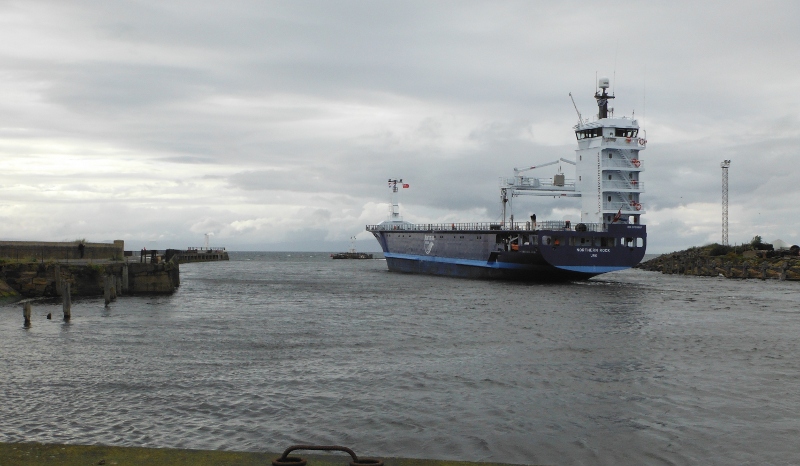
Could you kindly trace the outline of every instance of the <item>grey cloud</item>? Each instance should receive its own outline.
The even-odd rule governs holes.
[[[260,204],[275,191],[314,193],[355,209],[369,202],[387,202],[386,178],[403,176],[413,187],[402,193],[402,203],[422,208],[461,211],[484,208],[491,217],[499,212],[498,177],[510,176],[512,168],[573,156],[571,126],[576,118],[567,94],[571,90],[584,117],[594,114],[594,71],[614,77],[617,115],[633,110],[650,131],[650,146],[644,154],[647,210],[670,210],[696,202],[719,203],[719,161],[732,158],[731,199],[749,212],[798,195],[791,175],[798,139],[796,78],[800,11],[792,2],[703,4],[684,2],[655,2],[636,6],[636,21],[628,15],[608,15],[597,28],[597,6],[579,2],[556,4],[476,2],[458,5],[432,2],[241,2],[223,5],[213,2],[86,2],[53,2],[45,9],[14,3],[8,31],[34,31],[45,46],[3,35],[22,52],[0,52],[9,96],[0,101],[0,132],[9,143],[3,157],[61,150],[106,161],[148,161],[155,171],[174,163],[196,180],[225,180],[228,187],[213,193],[223,225],[242,218],[229,204]],[[71,214],[90,223],[103,204],[134,202],[154,207],[181,204],[183,214],[148,212],[150,220],[140,225],[120,220],[116,232],[172,231],[177,236],[209,216],[208,208],[192,205],[193,199],[164,201],[161,193],[150,198],[108,198]],[[32,166],[27,174],[11,181],[35,187],[38,177],[66,189],[96,190],[92,180],[99,176],[126,189],[141,182],[139,177],[119,169],[61,182],[56,175],[40,176]],[[337,110],[346,116],[349,105],[373,109],[377,114],[401,114],[405,127],[394,127],[390,117],[382,127],[341,129]],[[567,203],[545,197],[517,201],[518,212],[534,211],[542,217]],[[653,243],[673,244],[672,235],[699,242],[702,236],[681,236],[690,225],[676,223],[653,233]],[[557,128],[569,145],[545,146],[538,142],[537,127]],[[449,117],[473,125],[452,137]],[[603,11],[631,11],[630,3],[610,1]],[[177,185],[169,197],[199,189],[189,182]],[[65,44],[66,53],[47,55],[46,44]],[[463,144],[446,145],[447,137],[461,138]],[[85,201],[78,196],[62,203],[79,205]],[[239,244],[258,240],[243,234]]]

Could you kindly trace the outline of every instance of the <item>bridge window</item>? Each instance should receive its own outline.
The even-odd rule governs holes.
[[[633,138],[637,137],[638,131],[637,129],[627,128],[616,128],[615,131],[615,136],[618,137]]]
[[[576,131],[576,138],[579,140],[590,138],[598,137],[602,136],[602,128],[590,128],[592,129],[587,129]]]

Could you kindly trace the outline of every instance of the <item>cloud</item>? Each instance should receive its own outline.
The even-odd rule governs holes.
[[[239,2],[223,6],[215,2],[91,1],[80,2],[4,2],[0,8],[0,155],[5,165],[0,177],[0,237],[22,239],[115,238],[180,247],[198,243],[209,230],[230,248],[265,249],[345,241],[385,218],[389,200],[386,179],[401,177],[412,185],[399,196],[405,218],[427,222],[494,220],[500,216],[498,178],[512,175],[511,169],[574,156],[572,93],[584,119],[594,113],[595,72],[613,78],[615,115],[637,115],[650,141],[642,159],[651,252],[715,240],[720,228],[720,161],[730,159],[731,240],[742,242],[755,235],[793,238],[798,192],[791,175],[799,140],[800,72],[800,10],[794,2],[702,4],[679,2],[638,4],[633,21],[629,2],[605,2],[606,15],[598,24],[596,5],[577,1],[551,4],[473,2],[459,5],[431,2]],[[562,199],[528,198],[513,201],[516,215],[561,218],[575,209]]]

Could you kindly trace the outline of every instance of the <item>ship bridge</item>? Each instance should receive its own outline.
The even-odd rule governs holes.
[[[640,154],[646,147],[647,142],[640,133],[638,121],[634,118],[609,116],[608,100],[615,97],[607,94],[608,78],[602,78],[599,83],[599,90],[595,95],[598,105],[597,120],[585,121],[579,116],[579,123],[573,127],[578,144],[574,160],[563,159],[534,166],[514,169],[514,177],[501,179],[501,199],[503,203],[503,217],[509,211],[513,220],[512,204],[515,197],[526,195],[565,197],[577,197],[581,199],[581,223],[609,224],[617,222],[639,224],[641,215],[646,213],[639,197],[644,191],[644,185],[639,178],[644,169]],[[529,171],[563,163],[575,166],[574,177],[570,178],[559,169],[551,178],[533,177],[522,174]]]

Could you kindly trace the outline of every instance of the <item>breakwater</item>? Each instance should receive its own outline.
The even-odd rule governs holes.
[[[742,254],[730,253],[718,256],[711,256],[712,247],[695,248],[663,255],[641,263],[636,268],[668,274],[673,274],[703,276],[722,276],[728,278],[757,279],[800,280],[800,257],[796,256],[768,257],[760,257],[755,254]]]
[[[26,298],[62,296],[63,285],[69,283],[72,296],[99,296],[104,294],[107,277],[112,277],[121,287],[120,291],[128,294],[151,293],[172,293],[180,283],[179,265],[174,262],[148,263],[119,262],[71,264],[52,262],[39,263],[6,263],[0,265],[0,282],[7,285],[0,290],[9,289]]]

